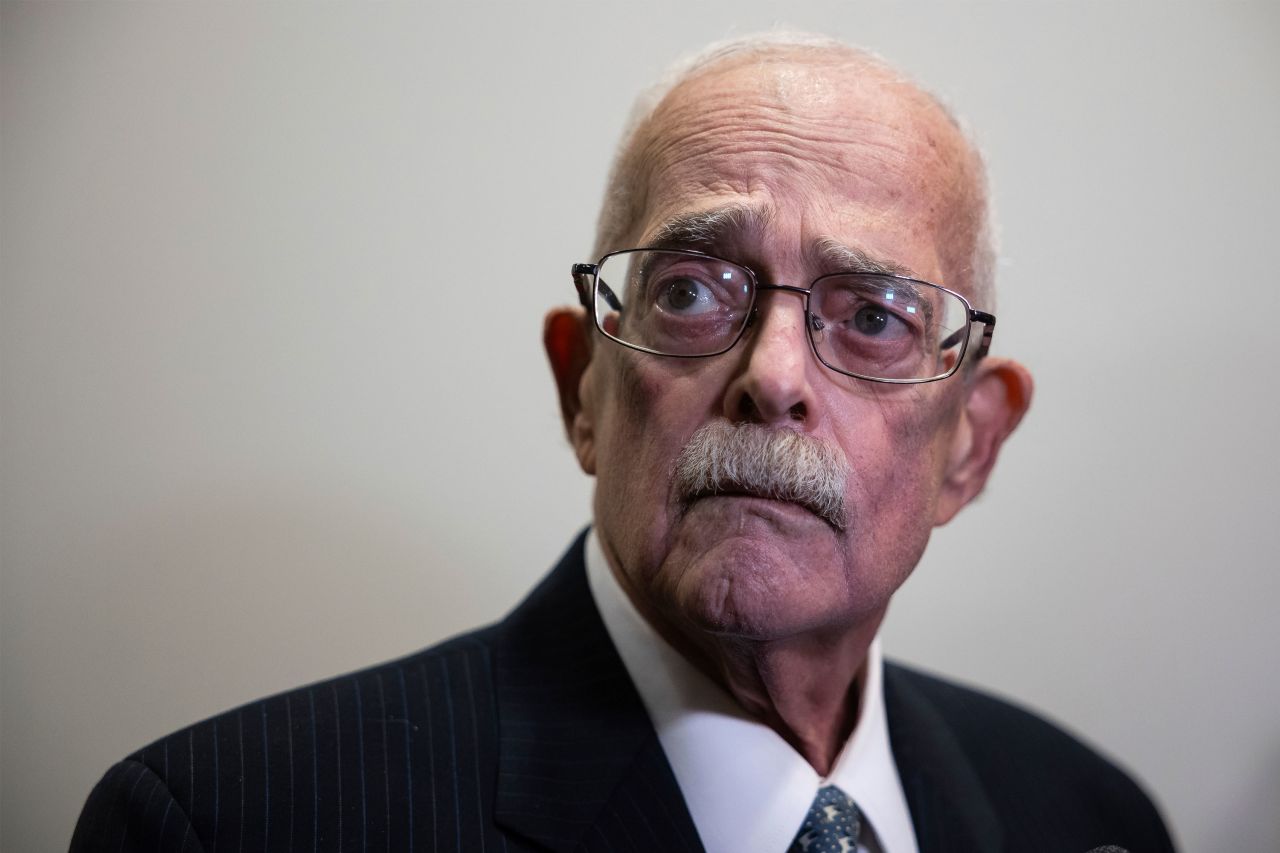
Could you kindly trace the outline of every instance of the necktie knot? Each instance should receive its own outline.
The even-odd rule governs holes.
[[[819,790],[795,839],[786,853],[850,853],[856,851],[862,816],[857,806],[849,796],[836,786],[828,786]]]

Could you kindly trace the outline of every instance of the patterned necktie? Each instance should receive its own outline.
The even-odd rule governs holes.
[[[797,836],[788,849],[787,853],[850,853],[856,851],[862,816],[857,806],[849,796],[836,786],[828,786],[819,790]]]

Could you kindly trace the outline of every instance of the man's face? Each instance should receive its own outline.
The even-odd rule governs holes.
[[[807,342],[803,296],[774,290],[759,295],[759,318],[731,352],[705,359],[663,358],[629,350],[597,338],[579,389],[591,447],[583,463],[597,478],[595,509],[598,535],[624,586],[646,615],[688,637],[704,631],[762,641],[880,621],[890,597],[917,564],[933,525],[954,510],[939,507],[939,492],[953,458],[967,381],[960,375],[932,384],[896,386],[843,377],[820,364]],[[865,71],[789,62],[730,65],[707,72],[678,87],[657,111],[650,132],[642,137],[646,210],[631,245],[647,247],[663,227],[695,214],[738,207],[709,235],[681,243],[748,266],[765,282],[807,287],[819,275],[840,271],[839,246],[924,280],[946,285],[968,259],[973,244],[956,238],[957,163],[967,162],[964,144],[946,118],[918,93]],[[845,524],[835,526],[798,504],[751,495],[720,495],[683,502],[672,480],[673,464],[697,429],[718,420],[796,431],[841,450],[851,469],[844,487]]]

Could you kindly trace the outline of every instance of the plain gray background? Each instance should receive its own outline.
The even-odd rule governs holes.
[[[942,93],[970,123],[988,152],[1004,247],[996,350],[1025,360],[1038,379],[1037,401],[982,500],[941,531],[894,606],[885,635],[888,653],[1019,698],[1084,734],[1150,785],[1186,850],[1280,850],[1280,684],[1277,344],[1280,195],[1280,17],[1273,3],[738,3],[265,5],[4,3],[0,10],[0,92],[3,98],[0,485],[0,690],[0,845],[6,853],[64,849],[86,793],[110,762],[171,729],[258,696],[407,652],[506,612],[589,518],[589,485],[566,448],[539,339],[542,312],[572,297],[568,265],[587,258],[608,159],[633,95],[673,59],[714,39],[784,23],[837,35],[881,52]]]

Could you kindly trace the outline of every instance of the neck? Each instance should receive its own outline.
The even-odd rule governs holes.
[[[821,776],[827,776],[860,718],[859,696],[867,673],[868,650],[880,622],[877,618],[874,624],[839,630],[819,631],[775,641],[713,642],[704,661],[694,661],[730,692],[745,709],[769,725],[794,747]]]
[[[660,634],[706,675],[726,689],[745,710],[775,730],[822,776],[828,776],[859,719],[861,687],[867,676],[868,652],[884,613],[858,625],[816,630],[776,640],[751,640],[703,633],[697,640],[644,608],[641,613]]]
[[[886,611],[882,608],[856,623],[823,627],[779,638],[759,639],[712,633],[693,625],[669,619],[644,596],[635,594],[627,575],[612,566],[607,565],[622,591],[646,622],[698,669],[729,692],[746,711],[768,725],[802,755],[821,777],[828,775],[858,721],[860,688],[867,676],[868,651]]]

